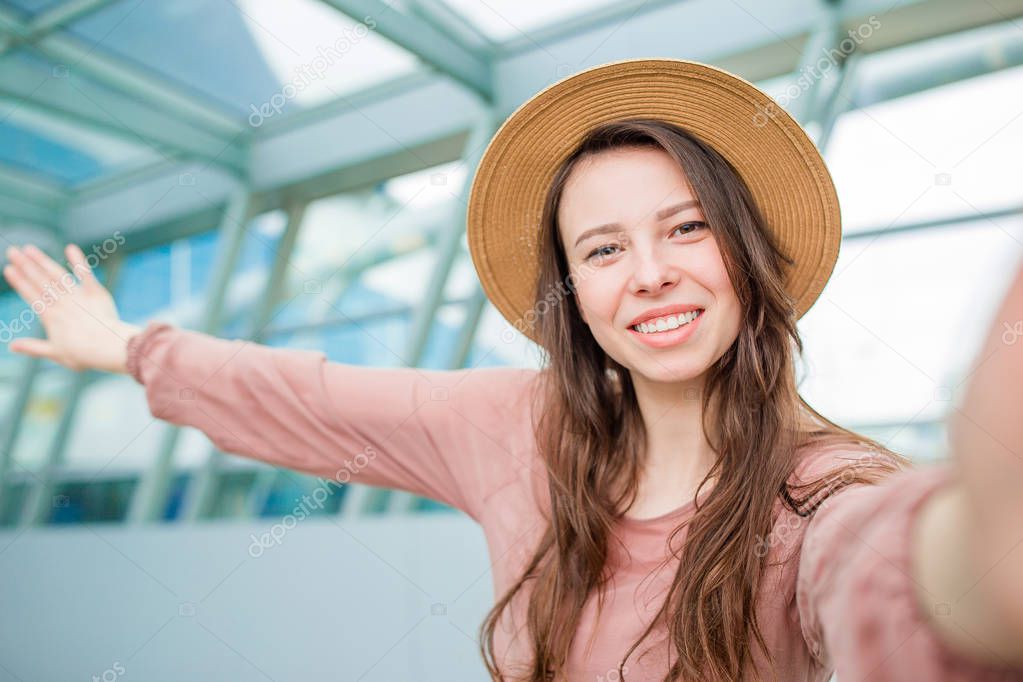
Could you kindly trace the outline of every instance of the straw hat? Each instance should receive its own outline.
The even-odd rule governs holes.
[[[840,209],[833,181],[814,143],[795,120],[763,92],[744,79],[710,65],[685,60],[663,59],[638,59],[615,62],[584,70],[545,88],[519,107],[498,129],[481,158],[472,183],[467,214],[467,237],[471,256],[486,295],[507,320],[532,340],[537,341],[533,315],[538,239],[544,198],[556,171],[589,129],[616,119],[649,118],[676,124],[711,146],[733,165],[749,188],[779,246],[795,263],[786,267],[786,289],[797,303],[797,316],[802,316],[817,298],[834,269],[841,237]]]

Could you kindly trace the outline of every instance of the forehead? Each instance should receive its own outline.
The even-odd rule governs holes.
[[[584,159],[572,170],[563,190],[558,213],[559,227],[566,238],[591,227],[605,223],[620,222],[625,226],[653,219],[657,209],[676,203],[695,198],[686,175],[673,158],[661,149],[641,148],[626,148],[606,151]]]

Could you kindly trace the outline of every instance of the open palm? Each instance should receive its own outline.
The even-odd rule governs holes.
[[[10,350],[30,356],[46,358],[73,370],[94,369],[124,373],[126,341],[140,329],[120,320],[112,295],[96,278],[83,252],[76,245],[68,244],[64,250],[72,270],[67,270],[32,244],[21,248],[12,246],[5,251],[9,262],[3,269],[4,277],[40,320],[45,332],[45,339],[25,337],[14,339],[9,345]]]

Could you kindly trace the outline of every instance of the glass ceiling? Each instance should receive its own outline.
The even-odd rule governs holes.
[[[479,0],[444,0],[445,4],[463,16],[493,41],[500,42],[520,37],[532,31],[568,18],[616,4],[610,0],[559,0],[555,3],[548,0],[487,0],[483,2]]]
[[[62,4],[62,0],[8,0],[8,4],[12,5],[29,16],[33,16],[41,12],[44,12]]]
[[[103,175],[125,172],[154,163],[163,157],[140,138],[103,131],[95,126],[83,127],[68,116],[36,108],[24,101],[0,97],[0,163],[50,180],[62,185],[76,185]],[[37,98],[43,99],[53,91],[68,85],[52,78],[53,64],[23,49],[19,49],[1,57],[11,65],[23,67],[18,76],[37,79],[30,85]],[[75,83],[87,80],[79,74],[75,74]],[[90,80],[90,86],[99,90],[105,89]],[[89,102],[81,102],[82,111],[87,110]]]
[[[270,101],[278,102],[280,117],[336,100],[373,85],[423,69],[420,58],[372,30],[372,20],[353,19],[321,0],[190,0],[186,2],[146,2],[110,0],[57,28],[52,35],[84,49],[89,61],[111,64],[129,74],[237,124],[239,132],[253,132],[246,120]],[[133,103],[130,117],[114,103],[136,94],[103,77],[82,60],[61,60],[59,51],[45,49],[45,35],[31,43],[13,43],[0,56],[0,165],[61,188],[72,188],[156,164],[169,155],[132,125],[153,103]],[[609,0],[566,0],[556,3],[533,0],[445,0],[445,6],[486,44],[520,38],[530,31],[613,5]],[[69,7],[66,0],[9,0],[4,9],[26,25],[52,11]]]
[[[139,3],[134,0],[122,0],[73,24],[70,34],[97,45],[112,56],[129,61],[163,77],[177,88],[195,90],[198,95],[239,117],[240,124],[253,106],[259,106],[291,82],[298,93],[288,99],[285,110],[308,107],[415,69],[419,61],[412,55],[319,0],[240,0],[231,3],[220,0],[195,0],[184,3]],[[181,50],[182,36],[188,35],[189,50]]]

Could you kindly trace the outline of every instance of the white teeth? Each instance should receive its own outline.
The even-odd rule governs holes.
[[[683,314],[663,317],[651,322],[640,323],[631,328],[642,333],[652,333],[675,329],[692,321],[700,314],[701,310],[696,310]]]

